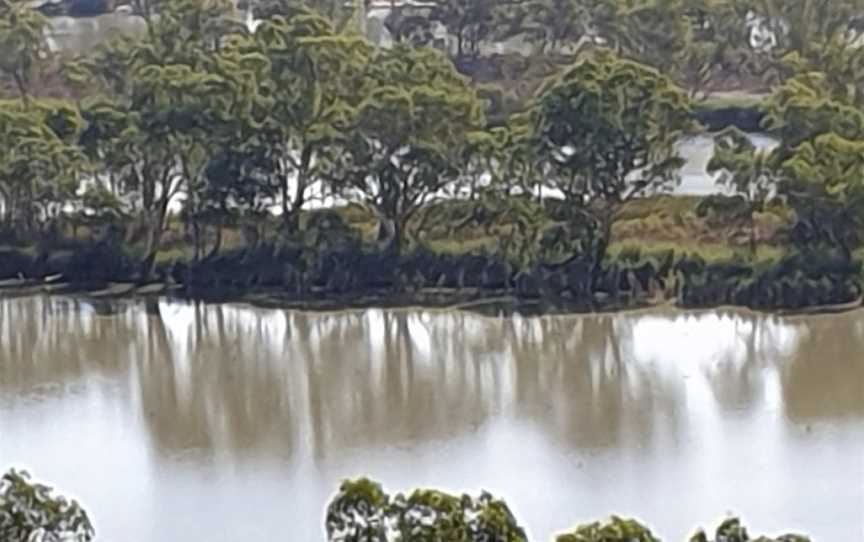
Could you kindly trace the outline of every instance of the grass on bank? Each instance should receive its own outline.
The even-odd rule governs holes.
[[[695,102],[696,109],[714,110],[725,109],[750,109],[758,107],[764,103],[769,97],[769,93],[757,93],[742,91],[734,91],[711,93],[706,99]]]
[[[775,207],[756,215],[757,247],[755,254],[751,253],[749,221],[729,220],[721,216],[701,215],[698,210],[703,197],[662,195],[631,201],[618,211],[609,253],[610,258],[619,258],[622,254],[661,255],[673,251],[679,255],[686,254],[703,259],[706,263],[739,262],[768,263],[782,259],[792,248],[785,237],[785,229],[793,220],[792,212],[782,207]],[[471,223],[457,230],[452,225],[468,215],[462,207],[448,201],[440,210],[441,215],[428,222],[418,243],[437,254],[458,255],[473,253],[494,253],[513,229],[513,225],[500,224],[491,231],[481,224]],[[333,213],[368,246],[374,246],[378,225],[376,217],[365,208],[353,204],[323,211],[319,210],[305,212],[301,221],[306,224],[316,213]],[[194,257],[194,250],[183,225],[176,217],[172,217],[164,237],[164,245],[155,258],[158,265],[169,265],[175,262],[190,263]],[[222,251],[242,250],[250,244],[248,234],[239,228],[223,228]],[[272,240],[281,225],[279,217],[268,217],[257,228]],[[86,241],[99,239],[98,228],[77,228],[77,239]],[[35,256],[40,249],[35,246],[9,246],[5,248]],[[205,254],[212,246],[216,231],[210,227],[206,233]],[[137,245],[128,247],[129,254],[136,255],[143,249]],[[858,261],[864,261],[864,247],[855,252]],[[549,227],[555,222],[548,217],[541,220]],[[4,251],[4,244],[0,244],[0,252]]]
[[[698,209],[703,197],[663,195],[628,202],[618,213],[609,254],[613,259],[626,252],[638,251],[645,255],[669,253],[670,249],[678,254],[688,253],[711,263],[727,261],[748,261],[767,262],[780,260],[789,251],[782,232],[792,219],[791,213],[781,207],[756,215],[757,233],[757,252],[751,255],[749,224],[725,220],[721,217],[699,215]],[[495,252],[512,227],[505,224],[491,233],[482,225],[472,224],[456,230],[451,224],[465,215],[453,205],[447,204],[440,212],[445,219],[429,221],[419,241],[425,247],[436,253],[451,255]],[[376,217],[363,207],[354,204],[330,209],[369,246],[375,243],[378,225]],[[166,237],[166,245],[157,256],[157,263],[165,264],[175,261],[190,262],[194,254],[183,234],[182,225],[174,220]],[[240,232],[232,230],[223,232],[223,250],[242,249],[246,242]],[[263,229],[275,233],[279,227],[279,218],[271,217]],[[305,212],[302,222],[308,222],[311,216],[322,211]],[[864,260],[864,248],[858,253]],[[555,223],[549,218],[548,225]]]

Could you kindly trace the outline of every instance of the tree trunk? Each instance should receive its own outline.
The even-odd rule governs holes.
[[[755,260],[757,253],[757,229],[755,217],[755,213],[751,212],[749,216],[750,220],[750,236],[749,240],[750,248],[751,258]]]
[[[27,89],[26,84],[23,78],[18,72],[13,73],[13,78],[17,89],[21,96],[22,101],[26,104],[30,103],[29,102],[29,95]]]
[[[283,223],[288,232],[295,232],[300,230],[300,215],[305,203],[305,196],[308,185],[311,163],[313,155],[312,149],[308,147],[304,147],[298,169],[294,196],[289,205],[287,197],[288,193],[287,186],[287,178],[283,184]]]
[[[205,261],[216,257],[221,249],[223,238],[223,228],[221,224],[218,224],[216,231],[216,238],[214,244],[212,248],[205,258]]]
[[[201,247],[202,247],[201,234],[199,223],[197,219],[193,218],[191,219],[192,225],[193,240],[194,252],[194,261],[196,262],[200,261],[202,252]]]
[[[0,184],[0,224],[5,226],[8,220],[9,216],[9,208],[11,203],[8,191]]]
[[[397,220],[389,217],[379,212],[379,224],[377,238],[379,249],[383,252],[399,254],[401,249],[401,241],[402,232]]]
[[[282,215],[283,223],[287,225],[291,211],[289,204],[288,189],[288,174],[283,174],[280,182],[281,202]]]
[[[287,230],[291,232],[296,232],[300,230],[300,217],[301,211],[305,203],[305,193],[307,178],[306,172],[301,170],[298,174],[294,197],[287,215],[284,216],[284,224]]]
[[[597,237],[594,241],[593,248],[592,284],[592,290],[596,289],[598,280],[602,274],[604,260],[611,242],[612,226],[614,219],[613,211],[606,209],[602,209],[597,219]]]
[[[158,204],[157,208],[146,214],[145,219],[149,222],[147,225],[147,239],[145,253],[146,255],[141,268],[141,279],[148,280],[152,277],[155,266],[155,258],[161,246],[162,235],[164,231],[165,221],[167,214],[168,200]]]

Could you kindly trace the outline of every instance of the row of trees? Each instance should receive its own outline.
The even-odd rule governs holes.
[[[395,39],[429,42],[430,26],[440,23],[456,41],[454,55],[457,61],[480,56],[484,46],[508,40],[521,40],[539,52],[571,52],[583,46],[603,44],[622,56],[662,69],[695,91],[719,77],[754,78],[775,82],[789,74],[781,60],[791,54],[812,58],[824,44],[837,37],[855,41],[864,27],[864,3],[860,0],[804,0],[793,2],[774,0],[515,0],[504,2],[489,0],[432,0],[427,8],[401,8],[389,25]],[[310,1],[313,6],[322,2]]]
[[[859,6],[854,1],[777,3],[717,0],[683,6],[674,0],[543,2],[543,10],[529,2],[438,2],[431,11],[460,40],[473,43],[492,38],[476,27],[477,10],[505,11],[520,23],[490,25],[496,31],[533,28],[557,42],[594,43],[546,83],[525,110],[491,123],[484,114],[489,105],[443,53],[408,41],[386,49],[371,46],[341,11],[336,22],[320,13],[327,3],[272,0],[255,6],[261,20],[254,32],[235,18],[231,6],[218,0],[168,0],[139,8],[147,24],[143,35],[119,38],[78,59],[62,63],[60,71],[74,93],[72,99],[42,99],[34,74],[55,62],[46,58],[44,17],[20,3],[0,0],[0,47],[7,51],[0,68],[17,93],[0,106],[0,220],[15,236],[30,239],[50,234],[72,214],[124,224],[126,242],[140,247],[147,272],[160,248],[172,206],[181,206],[197,259],[220,250],[223,229],[245,220],[260,221],[272,207],[279,207],[285,233],[299,229],[301,213],[313,198],[358,202],[379,217],[381,244],[397,252],[436,216],[435,200],[465,196],[480,210],[474,217],[507,216],[520,253],[536,247],[548,209],[534,196],[553,193],[560,201],[553,218],[567,228],[565,253],[590,254],[595,263],[603,260],[617,211],[629,200],[673,187],[682,164],[674,143],[695,127],[688,93],[676,83],[676,57],[683,50],[669,24],[725,53],[708,55],[722,65],[732,28],[747,28],[755,15],[761,25],[771,25],[772,46],[760,45],[751,31],[738,47],[771,60],[782,80],[767,105],[767,126],[782,139],[778,150],[759,153],[740,132],[723,133],[712,167],[743,196],[744,211],[752,217],[770,197],[783,197],[797,212],[795,240],[839,250],[848,261],[857,245],[864,191],[860,150],[864,144],[864,106],[859,68],[864,52],[853,40]],[[556,30],[563,23],[582,25],[574,31]]]
[[[470,84],[444,55],[430,48],[405,45],[376,50],[354,31],[337,31],[331,21],[290,1],[262,9],[263,20],[254,33],[232,19],[228,6],[209,0],[177,0],[161,4],[158,17],[149,18],[145,35],[120,39],[64,66],[64,77],[81,92],[77,101],[35,99],[26,84],[31,68],[40,62],[40,48],[19,47],[20,98],[7,101],[1,128],[8,151],[0,164],[5,221],[19,230],[35,233],[76,207],[92,214],[114,213],[137,221],[129,238],[143,242],[146,259],[151,261],[159,248],[172,202],[182,201],[183,214],[194,232],[278,205],[287,231],[294,231],[313,186],[327,195],[361,203],[379,216],[383,240],[399,252],[409,227],[434,199],[456,195],[470,178],[497,194],[530,196],[535,186],[544,185],[561,191],[573,218],[588,218],[594,230],[609,231],[608,211],[594,212],[672,182],[680,162],[672,145],[690,122],[686,94],[660,73],[607,51],[586,57],[548,85],[533,110],[496,127],[484,122],[483,104]],[[36,24],[28,34],[10,31],[7,39],[40,42],[40,27]],[[7,4],[7,10],[39,19],[24,8]],[[205,252],[196,233],[196,256]]]
[[[442,540],[464,542],[486,541],[493,542],[524,542],[528,540],[527,535],[505,502],[485,492],[476,498],[469,495],[456,496],[438,490],[418,489],[407,495],[389,496],[379,484],[363,479],[345,481],[328,506],[325,523],[329,541],[338,542],[437,541]],[[659,542],[658,538],[646,527],[637,521],[612,516],[609,520],[581,525],[556,537],[556,542]],[[748,531],[737,518],[730,518],[721,523],[712,539],[716,542],[751,542]],[[786,542],[809,542],[808,538],[798,535],[785,535],[775,540]],[[701,528],[690,538],[690,542],[709,542],[709,537]],[[773,538],[759,537],[759,541],[774,542]]]
[[[344,482],[327,507],[325,525],[328,540],[335,542],[439,541],[468,542],[523,542],[527,540],[526,534],[505,502],[485,492],[477,498],[466,495],[459,497],[435,490],[419,489],[406,496],[402,495],[390,496],[377,484],[365,479]],[[94,540],[96,533],[86,513],[77,502],[56,495],[51,488],[31,481],[28,474],[12,469],[0,478],[0,533],[7,542],[23,542],[33,540],[87,542]],[[649,529],[636,521],[614,517],[607,521],[585,524],[557,537],[557,542],[659,542]],[[716,531],[715,542],[748,542],[752,540],[737,518],[723,521]],[[776,540],[786,542],[808,542],[808,537],[787,535]],[[691,542],[710,542],[704,531],[700,530],[691,538]],[[760,541],[773,542],[761,536]]]

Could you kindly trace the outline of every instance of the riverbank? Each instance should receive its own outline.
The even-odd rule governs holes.
[[[221,251],[207,250],[200,259],[189,253],[191,242],[180,221],[171,220],[152,275],[143,279],[141,248],[123,242],[114,224],[69,227],[66,236],[48,243],[0,245],[0,296],[64,293],[98,299],[168,296],[217,301],[239,301],[265,306],[321,311],[373,307],[466,307],[534,313],[581,313],[672,306],[687,309],[726,306],[743,307],[761,311],[801,313],[847,310],[861,305],[864,251],[859,251],[850,262],[832,251],[798,251],[786,237],[792,214],[783,206],[770,206],[754,217],[755,233],[749,233],[749,225],[703,210],[706,202],[719,197],[664,196],[631,202],[620,210],[612,229],[612,243],[599,263],[595,252],[580,247],[579,232],[555,220],[554,202],[532,236],[538,240],[520,248],[506,216],[479,218],[468,202],[446,202],[429,211],[438,218],[425,228],[423,237],[398,254],[381,248],[377,241],[377,218],[355,206],[311,211],[302,216],[302,230],[293,236],[279,235],[277,218],[262,219],[257,230],[271,232],[252,241],[241,229],[205,230],[200,237],[205,246],[221,243]]]
[[[102,285],[77,285],[65,283],[36,283],[28,280],[17,285],[17,281],[0,281],[0,298],[13,298],[46,295],[68,296],[87,300],[96,304],[103,303],[160,299],[164,298],[211,303],[244,304],[260,308],[279,309],[307,312],[334,313],[372,309],[463,311],[492,316],[511,314],[529,316],[651,312],[660,309],[689,310],[730,310],[784,316],[806,316],[851,312],[864,309],[864,297],[860,296],[847,302],[791,308],[761,308],[744,305],[717,304],[713,305],[688,305],[679,300],[665,298],[643,299],[630,303],[610,303],[595,299],[593,303],[563,298],[521,298],[505,290],[493,291],[430,288],[411,292],[371,291],[330,296],[323,293],[300,296],[286,294],[283,290],[275,288],[255,290],[243,293],[205,292],[188,293],[181,285],[158,283],[140,285],[133,283],[110,283]]]

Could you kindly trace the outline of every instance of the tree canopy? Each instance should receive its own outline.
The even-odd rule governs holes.
[[[542,91],[539,99],[537,135],[541,151],[553,170],[547,181],[552,187],[561,191],[568,202],[578,205],[589,205],[595,201],[619,203],[652,190],[667,188],[676,180],[675,175],[683,163],[674,145],[691,125],[687,95],[669,79],[656,71],[629,60],[624,60],[607,53],[602,53],[580,61]]]
[[[729,194],[716,194],[694,206],[695,221],[709,215],[736,230],[728,241],[737,248],[739,230],[748,229],[752,260],[758,260],[757,245],[767,236],[786,253],[825,252],[850,265],[859,260],[862,237],[862,170],[858,160],[864,139],[864,57],[858,1],[666,0],[444,0],[393,9],[387,24],[402,22],[394,46],[375,46],[362,36],[364,3],[265,1],[251,7],[258,20],[250,26],[223,0],[167,0],[135,3],[147,32],[114,38],[75,58],[47,54],[45,18],[23,4],[7,0],[0,4],[0,44],[15,54],[0,59],[4,98],[0,119],[0,141],[8,151],[0,159],[0,226],[15,242],[36,244],[68,235],[83,220],[91,237],[109,239],[140,264],[133,280],[150,281],[161,261],[206,262],[218,257],[227,235],[234,247],[289,246],[311,259],[306,224],[338,224],[356,246],[399,260],[471,230],[470,250],[504,262],[496,284],[512,288],[518,276],[566,267],[578,275],[589,261],[595,290],[615,290],[630,279],[609,278],[617,225],[629,205],[675,190],[683,164],[679,146],[699,129],[694,119],[703,97],[734,83],[736,93],[771,90],[770,97],[748,96],[748,110],[778,142],[771,150],[757,150],[745,134],[730,129],[717,134],[709,170]],[[65,78],[64,99],[40,87],[42,73]],[[318,219],[328,214],[320,206],[339,208],[339,221]],[[766,213],[775,223],[764,236],[759,222]],[[440,276],[435,283],[464,283]]]

